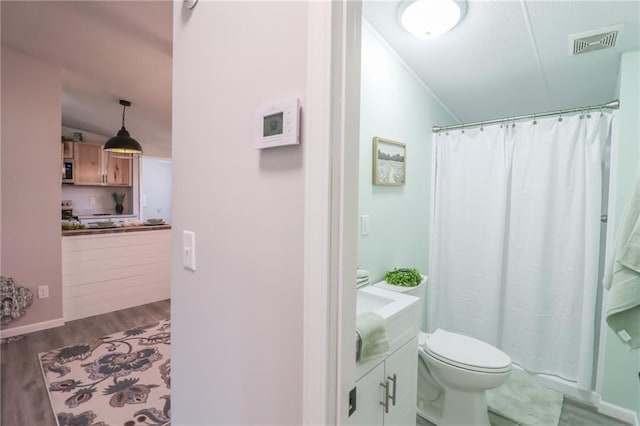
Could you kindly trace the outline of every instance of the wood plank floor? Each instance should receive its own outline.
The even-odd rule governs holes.
[[[102,336],[131,328],[135,326],[148,324],[170,317],[170,300],[165,300],[149,304],[96,316],[68,322],[62,327],[27,334],[23,339],[2,344],[0,355],[0,387],[1,391],[0,402],[0,425],[5,426],[56,426],[55,418],[51,408],[37,356],[38,353],[53,349],[84,342],[94,337]]]
[[[148,324],[170,317],[170,301],[167,300],[69,322],[61,327],[28,334],[21,340],[2,344],[0,355],[0,426],[56,426],[56,422],[51,408],[37,356],[38,353],[65,346],[85,342],[94,337],[106,335],[140,325]],[[590,407],[586,407],[565,398],[559,426],[588,425],[625,425],[623,423],[597,413]],[[513,422],[492,414],[491,421],[494,426],[516,426]],[[417,426],[432,426],[432,424],[418,417]]]

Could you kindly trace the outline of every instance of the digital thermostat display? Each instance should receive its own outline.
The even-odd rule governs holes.
[[[261,108],[256,109],[255,126],[255,133],[254,148],[259,149],[288,145],[295,145],[300,143],[299,134],[299,121],[300,111],[299,100],[296,98],[291,100],[276,102],[267,105]]]
[[[265,137],[277,135],[281,135],[283,132],[283,123],[284,113],[280,112],[281,113],[274,114],[264,117],[263,130],[263,137]]]

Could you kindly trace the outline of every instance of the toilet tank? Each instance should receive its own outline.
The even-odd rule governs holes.
[[[424,331],[426,330],[426,326],[425,322],[426,318],[425,305],[428,276],[422,275],[423,279],[419,285],[414,287],[403,287],[389,284],[384,280],[374,284],[374,286],[382,289],[404,293],[411,296],[417,297],[421,300],[418,302],[420,315],[417,319],[417,328]]]

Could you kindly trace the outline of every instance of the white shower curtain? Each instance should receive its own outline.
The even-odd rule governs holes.
[[[501,348],[520,366],[531,372],[555,375],[574,382],[582,389],[591,389],[593,363],[602,181],[602,157],[609,138],[613,115],[597,112],[587,116],[556,117],[506,125],[445,132],[434,135],[435,159],[429,288],[429,329],[439,328],[475,337]]]

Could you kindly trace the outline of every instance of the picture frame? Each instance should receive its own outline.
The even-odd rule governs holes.
[[[373,185],[398,186],[402,186],[406,184],[406,145],[402,143],[379,137],[373,137]]]
[[[74,156],[74,142],[72,141],[64,141],[63,144],[63,158],[68,159],[72,159]]]

